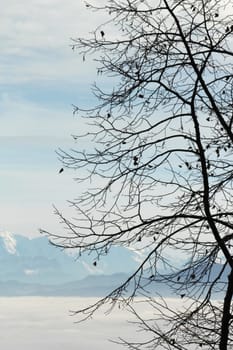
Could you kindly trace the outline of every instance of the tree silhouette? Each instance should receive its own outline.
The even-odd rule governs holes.
[[[86,4],[90,9],[106,12],[106,23],[96,29],[90,38],[74,40],[72,46],[85,57],[93,53],[98,63],[98,72],[108,79],[108,86],[105,91],[94,84],[94,93],[99,102],[95,107],[85,110],[77,106],[74,111],[80,118],[88,123],[88,133],[74,136],[78,144],[79,140],[91,141],[83,152],[79,146],[71,152],[60,150],[59,154],[64,167],[77,169],[77,181],[92,183],[78,199],[70,202],[75,212],[75,219],[69,219],[56,211],[66,228],[63,234],[44,231],[55,245],[66,248],[76,248],[80,255],[85,252],[96,254],[94,265],[115,246],[121,246],[140,251],[145,258],[124,283],[94,304],[77,312],[86,320],[104,303],[127,305],[138,319],[139,324],[149,335],[149,340],[136,343],[122,342],[131,349],[187,349],[199,347],[225,350],[233,347],[232,326],[233,262],[232,258],[233,218],[233,134],[232,130],[233,116],[233,22],[231,1],[203,0],[190,1],[186,0],[124,0],[118,1],[110,0],[99,8]],[[162,296],[154,298],[146,291],[161,282],[166,284],[182,304],[180,310],[174,309]],[[143,295],[151,307],[151,319],[146,321],[134,308],[133,300],[136,295]],[[109,89],[111,78],[113,88]],[[222,302],[215,301],[222,296]],[[161,328],[161,321],[167,325]]]

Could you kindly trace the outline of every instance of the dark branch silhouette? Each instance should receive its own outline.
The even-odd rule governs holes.
[[[77,49],[84,57],[94,54],[98,63],[97,74],[101,73],[103,79],[113,80],[113,89],[102,90],[94,84],[93,91],[100,104],[87,110],[78,105],[74,111],[88,123],[88,132],[83,135],[74,135],[77,147],[71,151],[59,150],[59,155],[64,167],[78,169],[76,181],[89,184],[78,199],[71,201],[73,219],[66,218],[56,209],[56,213],[66,228],[65,233],[42,232],[48,234],[52,243],[63,248],[75,248],[80,256],[84,253],[95,254],[94,266],[116,245],[140,251],[144,258],[128,279],[109,294],[88,307],[76,312],[83,319],[90,318],[101,305],[109,303],[110,308],[117,304],[126,304],[136,317],[139,325],[149,337],[147,341],[135,342],[121,341],[130,349],[188,349],[192,346],[224,350],[233,348],[232,327],[233,262],[232,258],[233,218],[233,134],[232,130],[233,116],[233,22],[231,1],[197,0],[193,3],[187,0],[138,1],[134,0],[108,0],[99,8],[89,5],[89,9],[104,11],[107,16],[106,23],[96,30],[90,38],[73,40],[72,48]],[[164,283],[183,305],[178,311],[161,296],[154,297],[148,292],[160,283]],[[147,320],[138,313],[133,302],[136,296],[143,296],[151,308],[151,317]],[[84,151],[80,143],[83,139],[89,144]],[[108,37],[104,33],[115,33]]]

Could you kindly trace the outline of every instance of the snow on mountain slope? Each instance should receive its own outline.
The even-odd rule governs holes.
[[[1,231],[0,233],[0,237],[2,237],[4,244],[5,247],[8,253],[9,252],[11,254],[15,254],[16,252],[16,240],[14,236],[10,232],[6,231]]]
[[[114,248],[109,256],[103,257],[94,267],[95,256],[83,255],[82,259],[76,260],[74,254],[68,254],[64,251],[51,245],[46,237],[43,236],[31,239],[18,235],[14,235],[8,232],[0,232],[0,262],[1,266],[0,273],[0,282],[4,282],[10,280],[15,280],[19,282],[29,283],[50,284],[60,284],[80,280],[90,275],[112,274],[121,272],[128,273],[135,268],[136,263],[132,257],[133,253],[126,249],[122,248]]]

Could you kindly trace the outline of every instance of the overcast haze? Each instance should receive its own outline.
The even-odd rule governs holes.
[[[0,68],[1,77],[0,96],[0,155],[1,159],[0,172],[1,182],[0,186],[1,232],[5,230],[30,236],[37,236],[39,227],[50,229],[59,227],[52,210],[52,203],[65,208],[65,200],[76,197],[79,189],[72,180],[74,173],[67,171],[59,175],[60,164],[54,151],[59,147],[68,148],[74,146],[70,135],[78,130],[77,118],[72,115],[72,104],[87,105],[91,99],[90,86],[95,78],[94,62],[90,59],[84,64],[78,53],[72,51],[70,38],[87,35],[101,19],[87,11],[83,1],[71,0],[67,1],[61,0],[37,0],[27,1],[9,0],[1,7],[0,36],[1,47]]]
[[[77,298],[34,298],[0,298],[1,318],[1,327],[0,331],[1,343],[1,347],[5,350],[10,350],[14,349],[21,350],[49,350],[52,348],[58,350],[77,350],[75,349],[88,350],[92,349],[99,350],[107,350],[110,346],[112,350],[119,349],[121,346],[108,342],[109,339],[117,339],[120,335],[132,340],[135,335],[135,327],[126,322],[129,317],[128,313],[117,309],[111,315],[107,316],[102,312],[97,313],[94,319],[80,324],[74,322],[78,320],[68,312],[91,302],[91,299]]]
[[[50,230],[60,228],[52,208],[53,203],[64,211],[66,207],[66,200],[76,198],[81,188],[72,181],[75,173],[66,170],[59,175],[60,164],[54,151],[59,147],[68,149],[74,145],[71,135],[80,131],[79,119],[73,116],[72,104],[88,106],[92,99],[90,88],[93,81],[97,79],[93,61],[90,57],[84,64],[80,55],[71,49],[71,38],[88,35],[102,19],[87,11],[84,2],[79,0],[10,0],[1,3],[0,28],[0,45],[1,49],[0,64],[1,83],[0,90],[0,156],[1,160],[0,171],[0,206],[1,216],[0,233],[5,236],[7,232],[33,237],[38,235],[38,228]],[[69,310],[80,307],[84,300],[78,301],[73,298],[0,298],[1,318],[1,327],[0,331],[1,345],[4,350],[40,350],[48,350],[52,348],[57,350],[90,349],[100,350],[120,348],[116,345],[110,344],[107,339],[126,334],[128,329],[123,321],[122,313],[112,314],[111,318],[107,318],[102,314],[94,321],[79,325],[74,324],[75,319],[70,317]]]
[[[105,314],[106,308],[102,309],[96,313],[92,320],[81,323],[77,323],[77,316],[72,316],[71,311],[90,304],[96,299],[90,298],[63,298],[23,297],[21,298],[0,298],[1,317],[1,327],[0,331],[1,345],[4,350],[10,350],[14,349],[21,350],[50,350],[51,348],[57,350],[90,350],[125,349],[120,345],[110,343],[109,340],[119,340],[119,337],[129,341],[145,340],[151,337],[151,333],[139,331],[135,323],[136,320],[127,310],[116,307],[110,314]],[[135,306],[137,311],[144,319],[151,319],[151,307],[137,299]],[[165,299],[169,306],[174,309],[186,308],[191,302],[187,299]]]

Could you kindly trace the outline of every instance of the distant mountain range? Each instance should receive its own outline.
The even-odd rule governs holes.
[[[41,237],[30,239],[20,235],[14,235],[8,232],[0,232],[0,296],[37,295],[64,295],[97,296],[102,295],[111,290],[126,279],[129,274],[137,265],[136,261],[138,257],[134,252],[124,248],[113,248],[108,256],[104,257],[94,265],[95,259],[95,255],[83,255],[81,259],[75,259],[75,255],[72,250],[68,253],[51,245],[46,237]]]
[[[0,296],[81,296],[85,297],[94,296],[103,296],[110,292],[126,280],[130,273],[135,270],[143,256],[123,247],[113,248],[109,254],[96,263],[95,256],[88,255],[84,255],[76,261],[75,254],[69,254],[51,245],[46,237],[42,237],[31,239],[18,235],[13,235],[7,232],[0,232]],[[152,295],[158,293],[165,297],[174,296],[166,284],[154,282],[147,289]],[[211,274],[211,281],[216,277],[223,266],[219,264],[214,264]],[[229,271],[225,270],[222,278],[222,282],[226,281]]]
[[[69,282],[57,285],[48,284],[30,283],[20,282],[15,280],[11,280],[0,282],[0,296],[69,296],[92,297],[98,297],[103,296],[110,292],[119,285],[120,282],[124,282],[128,275],[122,274],[105,275],[95,276],[90,276],[78,281]]]

